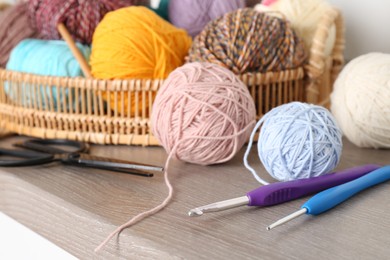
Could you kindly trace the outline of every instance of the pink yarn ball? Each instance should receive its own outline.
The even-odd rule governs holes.
[[[158,92],[153,106],[152,121],[152,129],[153,133],[168,153],[180,160],[203,165],[220,163],[230,160],[242,147],[247,140],[255,123],[256,110],[254,102],[247,88],[239,78],[227,69],[215,64],[194,62],[186,64],[171,73]]]
[[[97,25],[107,12],[135,4],[138,0],[29,0],[29,8],[30,16],[34,24],[44,39],[52,40],[61,39],[61,37],[57,29],[57,25],[60,23],[64,23],[66,27],[73,36],[74,40],[89,44],[92,42],[92,36]]]
[[[261,3],[262,5],[269,6],[275,3],[276,2],[278,1],[276,0],[265,0],[261,1]]]

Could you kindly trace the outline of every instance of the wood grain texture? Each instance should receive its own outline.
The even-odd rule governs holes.
[[[173,202],[161,212],[124,231],[97,254],[92,251],[110,232],[133,216],[160,203],[167,193],[162,176],[157,174],[152,179],[99,170],[71,167],[55,163],[39,166],[0,169],[0,210],[81,259],[287,259],[386,259],[390,253],[390,208],[390,183],[384,183],[361,193],[331,211],[316,217],[304,216],[272,231],[266,231],[265,227],[274,221],[298,209],[307,198],[268,208],[257,208],[243,207],[193,218],[187,216],[188,210],[194,207],[243,195],[259,185],[242,164],[243,149],[232,161],[226,164],[213,166],[198,166],[173,160],[169,172],[175,191]],[[92,154],[163,165],[166,158],[166,152],[159,147],[101,146],[93,145]],[[390,159],[390,150],[359,149],[345,140],[342,160],[337,169],[342,169],[367,163],[387,164]],[[253,150],[250,161],[267,180],[273,180],[267,175]],[[4,147],[19,138],[15,137],[2,140],[0,146]]]

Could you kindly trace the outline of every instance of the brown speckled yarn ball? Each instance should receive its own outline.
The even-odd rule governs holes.
[[[210,62],[218,64],[227,68],[237,74],[241,74],[247,72],[256,72],[279,71],[296,68],[300,66],[305,62],[306,58],[305,48],[302,40],[296,34],[289,23],[281,19],[257,12],[252,9],[244,8],[225,15],[209,23],[206,27],[195,39],[189,53],[187,60],[189,62]]]

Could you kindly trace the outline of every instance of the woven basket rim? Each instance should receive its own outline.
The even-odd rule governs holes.
[[[57,82],[72,81],[76,81],[78,85],[84,85],[85,83],[89,83],[86,85],[95,85],[97,86],[102,85],[106,86],[115,85],[122,83],[148,85],[155,85],[151,83],[156,83],[160,84],[166,79],[138,79],[134,78],[122,79],[107,79],[85,78],[80,76],[76,77],[52,76],[8,70],[4,68],[0,68],[0,80],[18,81],[22,81],[27,83],[31,83],[52,84]],[[253,78],[262,79],[268,82],[266,83],[283,80],[282,81],[294,79],[299,79],[303,78],[304,65],[296,68],[279,71],[255,72],[247,72],[242,74],[236,75],[242,79],[245,78]]]
[[[8,74],[9,73],[17,75],[27,75],[37,77],[42,77],[63,78],[78,78],[88,80],[109,81],[131,81],[138,80],[136,81],[154,80],[159,81],[164,80],[166,79],[154,79],[150,78],[150,79],[129,78],[121,79],[117,78],[113,79],[101,79],[93,78],[89,79],[84,77],[79,76],[75,77],[57,76],[42,75],[31,73],[15,71],[6,69],[7,68],[0,67],[0,73],[4,73]],[[304,68],[305,64],[301,64],[303,65],[295,68],[278,71],[273,71],[259,72],[253,71],[255,72],[247,72],[240,74],[235,74],[239,76],[246,75],[258,75],[277,74],[289,72],[299,71]]]

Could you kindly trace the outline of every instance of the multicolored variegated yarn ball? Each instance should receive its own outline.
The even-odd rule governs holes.
[[[305,47],[303,41],[296,35],[289,22],[281,19],[257,12],[249,8],[244,8],[227,14],[209,23],[199,35],[195,39],[187,58],[187,62],[209,62],[218,64],[227,68],[237,74],[241,74],[247,72],[256,72],[279,71],[296,68],[302,66],[306,59]]]
[[[85,0],[81,1],[75,0],[29,0],[29,8],[30,16],[34,24],[44,39],[53,40],[62,39],[57,29],[58,23],[63,23],[72,35],[75,40],[84,43],[90,44],[92,41],[92,37],[96,27],[107,12],[133,5],[138,2],[135,0]]]

